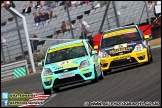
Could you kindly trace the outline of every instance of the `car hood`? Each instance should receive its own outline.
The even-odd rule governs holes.
[[[84,60],[86,60],[90,57],[86,56],[82,56],[84,57],[75,58],[67,60],[64,60],[62,61],[49,64],[47,64],[43,67],[46,68],[52,69],[50,70],[53,72],[65,69],[71,68],[75,68],[80,66],[80,63]]]
[[[137,44],[141,44],[142,42],[142,40],[137,40],[139,41],[134,41],[126,43],[121,44],[117,44],[113,46],[110,46],[105,48],[101,48],[101,51],[104,51],[111,55],[112,54],[124,52],[128,51],[126,52],[132,52],[134,48]],[[117,50],[121,48],[127,48],[122,50],[124,51],[120,50]],[[121,45],[122,45],[122,46],[121,47]]]

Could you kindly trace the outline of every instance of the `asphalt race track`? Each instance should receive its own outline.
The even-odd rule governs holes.
[[[48,107],[46,106],[53,107],[70,107],[89,106],[91,105],[87,105],[89,101],[89,103],[93,101],[100,101],[105,102],[110,101],[108,102],[117,101],[130,101],[137,102],[135,101],[154,102],[159,102],[161,107],[161,47],[159,48],[152,49],[153,58],[153,62],[151,64],[131,67],[125,69],[115,70],[111,73],[110,73],[106,76],[105,76],[104,80],[101,80],[97,83],[92,84],[89,82],[82,83],[76,84],[72,86],[61,88],[60,92],[56,93],[53,93],[45,103],[43,106]],[[1,92],[10,92],[23,90],[33,92],[43,92],[41,81],[40,74],[36,74],[34,75],[25,77],[14,80],[7,81],[1,83]]]

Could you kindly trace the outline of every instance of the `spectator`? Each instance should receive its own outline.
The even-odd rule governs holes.
[[[11,7],[15,8],[15,3],[14,5],[13,1],[1,1],[1,7],[3,8],[2,12],[4,12]]]
[[[43,12],[39,12],[39,16],[41,21],[44,22],[45,20],[44,15],[43,17]]]
[[[40,5],[42,9],[45,5],[46,7],[46,1],[40,1]]]
[[[71,7],[70,8],[70,11],[72,9],[72,7],[71,9],[72,5],[71,1],[66,1],[67,3],[67,8]],[[65,9],[66,11],[66,6]]]
[[[45,7],[44,6],[43,11],[46,11],[48,14],[49,7]]]
[[[71,4],[71,6],[73,6],[77,7],[80,3],[80,1],[72,1]]]
[[[66,25],[65,21],[62,21],[61,29],[61,33],[62,31],[64,33],[67,29],[66,30]]]
[[[82,20],[83,19],[79,19],[79,21],[81,29],[82,29],[82,24],[83,24],[87,27],[85,28],[90,28],[90,27],[87,22]]]
[[[46,6],[49,7],[50,7],[51,1],[46,1]]]
[[[85,28],[87,27],[83,24],[82,25],[82,30],[81,34],[80,39],[88,39],[89,44],[92,46],[93,46],[93,41],[92,34],[90,35],[87,34],[92,33],[90,29],[89,28]]]
[[[79,21],[81,29],[81,36],[87,38],[87,34],[90,33],[92,33],[92,29],[91,31],[90,27],[86,21],[82,21],[81,18]]]
[[[80,39],[88,39],[90,41],[88,41],[91,46],[93,46],[93,41],[92,34],[88,34],[91,33],[92,33],[92,32],[89,25],[84,21],[82,21],[83,23],[82,24],[82,28],[81,26],[82,30],[81,34]]]
[[[31,41],[32,47],[32,51],[36,51],[37,49],[38,44],[39,46],[39,40],[33,40]],[[32,33],[31,36],[33,38],[37,38],[39,37],[34,34],[36,33]]]
[[[10,2],[10,1],[3,1],[6,2],[9,6]]]
[[[43,13],[47,23],[48,22],[50,21],[48,12],[44,11],[44,13]]]
[[[55,8],[56,6],[56,1],[50,1],[50,6],[48,7],[52,8]]]
[[[36,5],[35,6],[34,2],[30,1],[30,6],[33,10],[37,10]]]
[[[91,10],[94,9],[101,7],[100,6],[100,1],[94,1],[92,6]]]
[[[57,17],[57,16],[53,10],[51,9],[53,8],[49,8],[49,19],[51,20],[53,18]]]
[[[1,45],[3,46],[7,46],[7,40],[2,37],[1,38]]]
[[[66,30],[70,30],[70,22],[68,20],[66,23]],[[72,24],[71,23],[72,29],[75,29],[74,25]]]
[[[154,1],[154,5],[155,3],[154,8],[154,14],[156,18],[159,17],[161,13],[157,13],[155,7],[155,6],[160,4],[161,6],[161,1]]]
[[[22,14],[32,13],[31,12],[31,7],[27,5],[25,5],[25,9],[22,10]]]
[[[79,1],[81,2],[77,5],[82,5],[86,3],[83,1]]]
[[[84,1],[84,4],[88,4],[90,2],[88,1]]]
[[[37,3],[35,7],[36,9],[42,7],[40,5],[40,1],[37,1]]]
[[[14,1],[10,1],[9,6],[10,7],[16,8],[14,7],[16,7],[14,3],[12,2]]]
[[[62,3],[63,7],[64,8],[60,10],[62,11],[64,9],[66,12],[66,4],[67,2],[67,7],[70,7],[70,11],[72,9],[71,5],[71,1],[63,1]]]
[[[43,24],[42,21],[41,22],[39,15],[38,17],[36,13],[33,13],[35,24],[35,26],[42,25]]]
[[[153,12],[154,10],[154,3],[153,5],[152,1],[148,1],[148,9],[149,13]]]
[[[44,11],[48,11],[48,6],[47,8],[46,4],[47,6],[46,1],[40,1],[40,5],[41,7]]]
[[[1,3],[1,7],[3,8],[2,12],[5,12],[8,8],[9,7],[9,3],[6,1],[5,1]]]
[[[49,14],[45,11],[42,12],[43,21],[44,21],[47,22],[45,21],[49,22]]]

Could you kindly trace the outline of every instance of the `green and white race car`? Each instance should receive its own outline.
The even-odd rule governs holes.
[[[58,91],[60,87],[72,84],[79,82],[90,80],[94,83],[94,82],[98,82],[98,79],[103,79],[103,74],[102,69],[99,58],[96,51],[91,47],[89,43],[84,40],[76,40],[78,41],[74,41],[61,44],[53,46],[49,48],[48,49],[45,56],[44,62],[40,62],[39,61],[38,66],[43,66],[43,70],[41,74],[42,83],[44,92],[44,94],[51,94],[51,89],[53,89],[53,91]]]

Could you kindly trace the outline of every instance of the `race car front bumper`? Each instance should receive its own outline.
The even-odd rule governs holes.
[[[130,65],[137,64],[141,64],[147,62],[148,62],[148,57],[147,50],[145,47],[143,50],[135,52],[133,51],[130,53],[117,56],[112,56],[114,57],[109,56],[106,58],[100,58],[101,63],[102,67],[103,72],[104,71],[109,69],[118,68]]]
[[[91,65],[91,66],[80,69],[75,70],[66,72],[65,74],[68,73],[66,74],[71,73],[75,73],[75,75],[65,78],[59,78],[61,74],[62,75],[65,73],[53,74],[51,77],[47,78],[45,78],[47,77],[42,75],[41,78],[42,76],[42,84],[44,88],[45,89],[49,89],[53,88],[60,87],[72,84],[81,82],[94,79],[95,78],[94,65]]]

